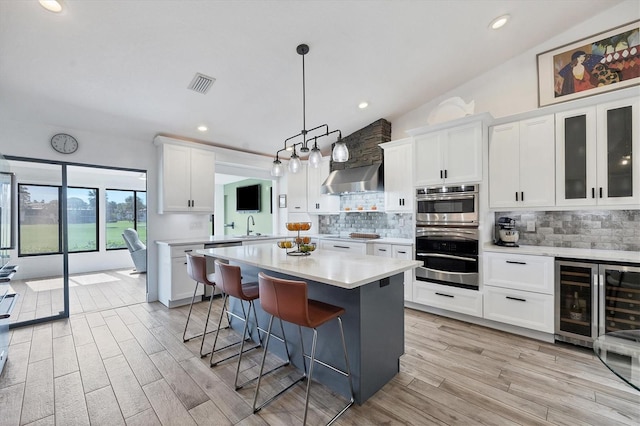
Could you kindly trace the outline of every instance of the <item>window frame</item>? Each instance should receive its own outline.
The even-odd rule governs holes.
[[[87,253],[98,252],[100,247],[99,230],[100,225],[99,223],[100,201],[100,192],[99,188],[85,187],[71,186],[67,186],[67,223],[69,221],[68,214],[69,208],[68,204],[69,192],[68,194],[69,189],[76,189],[95,190],[96,193],[95,198],[95,240],[96,242],[95,249],[87,250],[79,250],[75,251],[68,248],[68,252],[71,254],[78,253]],[[68,239],[70,239],[70,229],[67,230]],[[67,225],[69,229],[70,227],[69,222]]]
[[[113,188],[105,188],[104,193],[105,191],[105,222],[104,226],[105,244],[105,250],[107,251],[128,250],[126,244],[122,247],[115,247],[111,248],[107,246],[108,240],[107,228],[108,218],[107,212],[108,206],[108,202],[107,197],[109,191],[114,191],[129,192],[133,193],[133,229],[138,230],[138,198],[137,194],[141,193],[145,193],[145,207],[146,205],[146,195],[148,191],[140,191],[131,189]],[[146,243],[146,235],[145,237],[145,245]]]

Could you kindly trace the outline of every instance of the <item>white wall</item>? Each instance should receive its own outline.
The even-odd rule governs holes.
[[[640,8],[637,0],[628,0],[607,10],[595,17],[571,28],[564,32],[504,63],[436,99],[431,100],[417,108],[392,120],[392,140],[400,139],[408,136],[406,130],[422,127],[429,124],[427,119],[432,110],[443,100],[457,96],[468,102],[475,100],[475,113],[488,112],[495,118],[508,116],[538,109],[537,88],[537,62],[535,55],[613,28],[640,19]],[[640,94],[638,87],[627,92]]]

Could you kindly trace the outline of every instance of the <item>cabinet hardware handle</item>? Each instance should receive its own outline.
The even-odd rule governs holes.
[[[455,297],[453,295],[445,294],[437,292],[436,291],[435,295],[446,297],[453,298]]]
[[[515,192],[515,201],[519,201],[518,198],[518,192]]]
[[[524,202],[524,192],[521,192],[521,201]]]
[[[190,249],[188,249],[183,251],[186,253],[191,252],[194,250]]]
[[[349,249],[351,248],[347,246],[343,246],[335,245],[332,247],[337,248]]]
[[[526,262],[516,261],[506,261],[506,263],[511,264],[525,265],[527,264]]]
[[[296,209],[300,209],[302,207],[298,206],[293,207]]]
[[[440,177],[442,180],[443,176],[443,170],[440,170]]]
[[[406,251],[398,251],[398,253],[402,254],[406,254]]]
[[[509,296],[505,296],[506,298],[507,299],[516,301],[525,302],[526,302],[526,299],[518,298]]]
[[[592,187],[592,198],[595,198],[595,187]]]
[[[447,177],[447,171],[445,168],[444,173],[445,180]]]
[[[599,189],[599,198],[603,198],[603,189],[601,186]]]
[[[388,250],[384,249],[377,249],[380,251],[385,252]]]

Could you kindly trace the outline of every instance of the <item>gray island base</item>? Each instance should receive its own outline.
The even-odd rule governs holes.
[[[347,258],[342,253],[326,251],[316,251],[311,256],[299,257],[288,256],[273,244],[252,246],[199,250],[201,254],[227,260],[241,267],[244,282],[256,281],[259,271],[280,278],[307,281],[309,298],[318,300],[345,308],[343,322],[356,402],[362,404],[393,378],[399,371],[399,358],[404,352],[404,299],[403,272],[416,266],[417,262],[413,261],[366,256],[354,256]],[[346,369],[337,321],[331,321],[318,329],[317,359],[342,370]],[[315,364],[313,378],[341,395],[348,397],[349,391],[347,382],[343,376],[320,364]],[[283,323],[292,364],[303,370],[299,333],[296,325]],[[276,339],[270,339],[269,352],[286,359],[284,345]],[[256,302],[258,320],[261,328],[267,329],[269,317]],[[306,353],[311,351],[312,331],[303,329],[303,342]],[[230,305],[234,312],[242,312],[238,300],[232,300]],[[275,318],[272,333],[282,338],[279,325]],[[237,321],[232,326],[242,332],[242,324]],[[252,339],[258,340],[255,331]],[[319,279],[310,279],[314,275]]]

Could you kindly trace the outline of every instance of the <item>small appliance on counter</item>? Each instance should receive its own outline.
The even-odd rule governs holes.
[[[511,218],[507,217],[500,217],[496,224],[496,237],[495,244],[497,245],[511,247],[518,247],[519,232],[515,228],[515,220]]]

